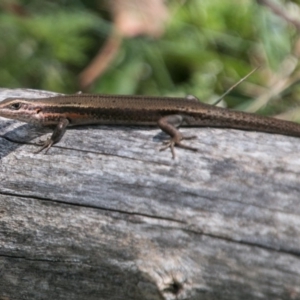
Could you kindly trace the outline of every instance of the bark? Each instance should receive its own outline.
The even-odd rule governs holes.
[[[165,136],[160,130],[145,127],[87,126],[69,129],[60,143],[51,148],[48,154],[32,154],[38,149],[37,142],[40,138],[45,139],[50,130],[0,117],[0,299],[192,299],[244,300],[249,299],[300,299],[300,178],[299,139],[280,135],[224,129],[196,128],[180,129],[185,133],[198,136],[196,140],[188,141],[200,150],[196,153],[176,148],[177,159],[172,161],[170,151],[161,152],[157,150]],[[10,96],[37,97],[50,95],[38,91],[0,89],[0,100]]]

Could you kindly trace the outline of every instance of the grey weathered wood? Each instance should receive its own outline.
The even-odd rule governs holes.
[[[0,118],[0,299],[238,299],[300,299],[300,140],[292,137],[234,130],[201,128],[181,130],[187,133],[197,135],[198,139],[190,142],[201,150],[197,153],[177,149],[178,160],[172,161],[170,151],[157,152],[164,135],[159,130],[139,127],[88,126],[69,129],[60,143],[51,148],[48,155],[32,153],[39,148],[35,143],[49,134],[49,130],[11,120]],[[14,96],[41,96],[38,91],[0,89],[0,100]]]

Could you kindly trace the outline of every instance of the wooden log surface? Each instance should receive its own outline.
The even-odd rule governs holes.
[[[231,299],[300,299],[300,139],[267,133],[211,128],[182,128],[182,132],[197,136],[196,140],[188,141],[200,150],[196,153],[176,148],[177,159],[172,161],[170,151],[158,152],[159,147],[166,136],[156,129],[146,127],[86,126],[69,129],[61,141],[45,154],[33,154],[38,148],[37,141],[48,136],[51,130],[0,117],[0,299],[152,299]],[[10,97],[40,97],[55,94],[41,91],[0,89],[0,100]]]

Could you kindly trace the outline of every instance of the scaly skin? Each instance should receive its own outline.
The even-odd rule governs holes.
[[[184,139],[188,139],[181,134],[177,128],[180,126],[201,127],[205,126],[249,130],[273,133],[300,137],[300,124],[273,118],[264,117],[248,113],[235,111],[204,104],[195,99],[159,97],[135,96],[98,95],[82,94],[73,94],[75,95],[59,96],[38,99],[10,98],[6,99],[0,103],[0,116],[25,122],[37,124],[45,126],[57,125],[50,139],[47,140],[39,151],[46,149],[46,153],[50,147],[61,139],[65,132],[68,126],[73,126],[93,124],[134,125],[158,126],[165,132],[171,136],[171,139],[163,149],[170,147],[174,158],[175,156],[174,145],[194,151],[198,150],[180,143]]]

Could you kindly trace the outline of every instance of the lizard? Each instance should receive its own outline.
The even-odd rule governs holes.
[[[0,116],[5,118],[14,119],[24,122],[45,126],[56,126],[50,138],[43,142],[42,147],[35,154],[45,150],[45,154],[55,144],[59,142],[69,126],[100,124],[113,125],[134,125],[157,126],[170,136],[170,140],[160,150],[171,149],[172,157],[175,158],[175,146],[194,151],[198,150],[181,142],[186,139],[192,139],[196,136],[184,136],[177,128],[181,126],[194,127],[213,127],[230,128],[265,132],[300,137],[300,124],[292,122],[224,108],[203,103],[193,96],[192,99],[171,97],[115,95],[87,94],[73,94],[42,98],[31,99],[23,98],[8,98],[0,102]]]

